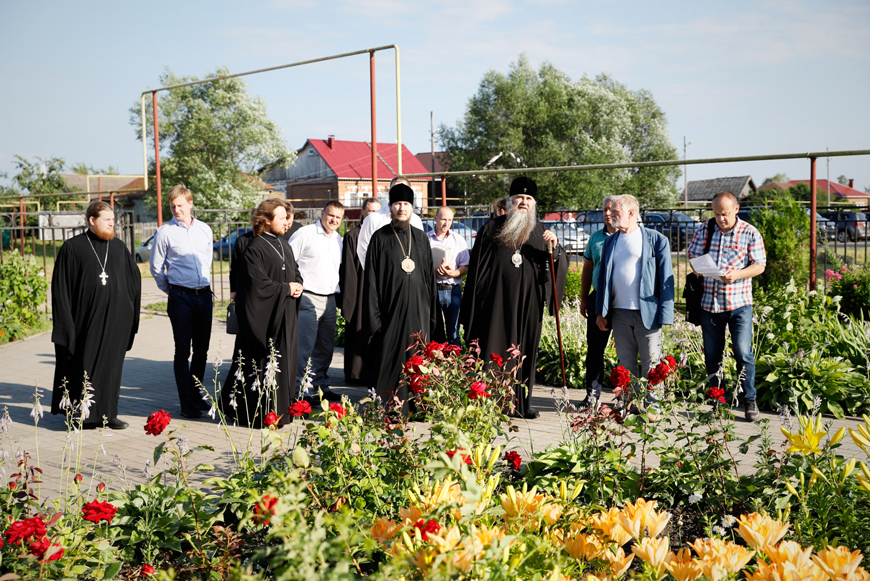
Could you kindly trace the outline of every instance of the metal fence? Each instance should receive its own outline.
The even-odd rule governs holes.
[[[82,212],[9,212],[0,214],[0,264],[4,263],[4,253],[12,251],[32,253],[41,264],[50,279],[59,246],[66,240],[84,231],[85,224]],[[831,257],[854,264],[868,264],[870,225],[867,214],[833,207],[819,209],[818,255],[817,267],[823,272],[829,267]],[[678,303],[683,303],[681,288],[689,269],[686,250],[695,230],[713,214],[706,208],[681,209],[663,208],[642,210],[640,219],[646,227],[662,232],[670,240]],[[194,216],[210,225],[215,237],[211,278],[217,300],[229,299],[229,273],[232,248],[236,238],[250,227],[249,219],[250,209],[221,210],[195,209]],[[545,226],[553,231],[568,254],[571,268],[578,272],[582,269],[583,256],[589,236],[604,227],[603,211],[593,210],[561,210],[540,213]],[[150,256],[150,245],[157,223],[134,223],[132,213],[118,211],[116,215],[116,236],[123,241],[138,263],[148,263]],[[473,246],[478,231],[490,217],[488,206],[455,206],[454,230],[465,238],[469,247]],[[309,225],[320,218],[320,209],[297,209],[295,221]],[[420,213],[427,229],[433,228],[434,207]],[[741,208],[741,218],[751,220],[755,208]],[[356,225],[356,220],[346,220],[344,227],[347,231]]]

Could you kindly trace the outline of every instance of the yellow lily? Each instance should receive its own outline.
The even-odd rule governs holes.
[[[826,434],[824,430],[815,431],[813,422],[806,422],[803,429],[803,433],[790,433],[785,428],[781,428],[782,433],[789,441],[791,445],[786,453],[798,452],[805,455],[812,454],[821,454],[822,450],[819,447],[819,443]]]

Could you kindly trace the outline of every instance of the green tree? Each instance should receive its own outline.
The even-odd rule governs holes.
[[[799,281],[807,281],[810,220],[805,207],[798,203],[792,193],[793,187],[787,193],[780,190],[773,190],[770,205],[756,212],[752,218],[752,223],[759,231],[763,238],[767,257],[767,265],[764,273],[758,277],[759,284],[765,288],[787,285],[790,279]]]
[[[114,166],[110,165],[105,169],[98,169],[93,166],[85,164],[84,162],[79,162],[70,166],[70,171],[76,174],[83,175],[118,175],[119,173],[118,169]]]
[[[255,204],[262,193],[248,176],[256,177],[263,169],[291,163],[296,155],[286,145],[280,129],[267,115],[265,101],[248,94],[246,84],[237,77],[160,92],[158,104],[162,187],[164,192],[177,183],[184,183],[194,192],[196,205],[201,208],[244,208]],[[190,76],[178,76],[168,69],[160,77],[161,87],[199,80]],[[140,107],[138,102],[130,111],[130,122],[136,128],[138,138],[142,140]],[[206,78],[229,75],[227,68],[220,68]],[[147,107],[147,126],[152,127],[152,108]],[[164,201],[164,213],[168,213],[168,202]],[[149,138],[153,152],[153,133]]]
[[[849,182],[849,178],[845,175],[841,175],[837,177],[837,181],[839,184],[848,186]]]
[[[551,64],[545,63],[536,72],[522,54],[505,75],[493,70],[485,74],[475,95],[469,100],[464,117],[454,129],[441,125],[440,142],[451,158],[451,170],[465,170],[578,165],[676,159],[677,152],[668,135],[666,117],[647,90],[632,91],[607,75],[601,75],[593,80],[585,76],[576,82]],[[596,207],[607,193],[633,193],[645,207],[665,206],[674,202],[677,195],[675,181],[680,174],[678,167],[652,168],[530,174],[539,186],[539,206],[549,208],[559,207],[580,208]],[[504,195],[509,181],[505,176],[479,176],[459,179],[457,187],[470,192],[475,200],[482,203]]]
[[[775,182],[782,183],[789,182],[790,178],[784,173],[778,173],[773,176],[767,178],[763,181],[762,186],[770,184]]]
[[[16,154],[14,164],[19,172],[11,178],[12,185],[0,188],[0,196],[13,197],[27,196],[33,194],[48,194],[76,192],[78,189],[67,185],[62,175],[64,173],[65,163],[63,159],[54,157],[46,158],[36,157],[28,159]],[[42,209],[55,210],[57,200],[69,199],[69,196],[46,196],[37,198]],[[35,207],[28,207],[27,211],[35,211]]]

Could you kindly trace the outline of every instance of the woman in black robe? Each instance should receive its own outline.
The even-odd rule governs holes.
[[[221,392],[221,408],[228,423],[258,427],[262,426],[262,418],[272,410],[280,416],[285,415],[296,390],[295,380],[297,353],[297,318],[302,279],[291,248],[280,236],[286,231],[286,210],[281,200],[271,199],[265,201],[254,211],[254,235],[244,252],[241,260],[235,300],[239,325],[231,367]]]

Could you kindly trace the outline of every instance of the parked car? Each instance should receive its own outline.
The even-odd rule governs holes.
[[[154,239],[155,235],[153,233],[146,241],[138,246],[135,250],[135,259],[136,263],[146,263],[150,261],[150,254]]]
[[[461,222],[453,222],[450,230],[464,238],[468,246],[469,250],[472,248],[477,232],[476,230],[470,228]],[[425,232],[429,232],[434,229],[434,220],[424,220],[423,223]]]
[[[229,233],[213,244],[213,260],[219,260],[222,258],[228,260],[232,252],[232,249],[238,236],[239,236],[251,231],[250,227],[246,228],[238,228]]]
[[[558,242],[568,254],[581,254],[585,251],[589,236],[584,230],[574,223],[569,222],[549,221],[542,221],[543,226],[557,236]]]
[[[816,218],[818,233],[817,235],[829,240],[833,240],[836,238],[837,230],[835,222],[824,217],[817,212],[816,214]],[[810,214],[810,209],[807,207],[806,212],[809,217]]]
[[[841,242],[858,240],[867,238],[868,232],[867,215],[861,212],[841,211],[828,211],[822,213],[822,216],[836,222],[836,239]]]
[[[677,251],[685,250],[691,242],[697,229],[699,228],[701,224],[688,215],[680,212],[646,212],[644,216],[645,227],[653,229],[667,236],[670,241],[671,249]]]

